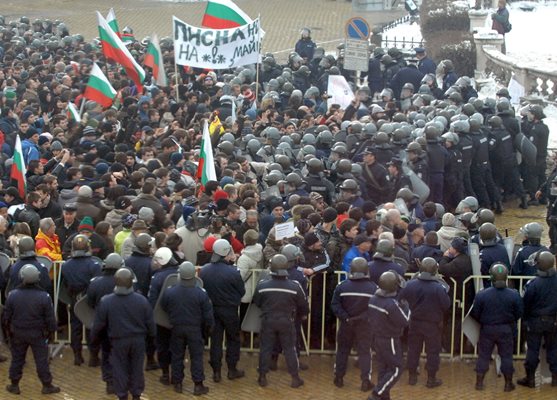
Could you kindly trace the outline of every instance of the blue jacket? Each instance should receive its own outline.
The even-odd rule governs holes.
[[[91,282],[87,290],[86,296],[88,305],[92,308],[96,308],[103,296],[110,294],[114,291],[115,285],[115,281],[114,274],[117,270],[103,270],[103,275],[95,277]]]
[[[292,318],[294,317],[301,318],[307,314],[309,310],[307,299],[300,285],[296,282],[284,278],[272,277],[271,279],[260,281],[257,286],[254,293],[253,302],[261,309],[263,318],[267,317],[276,318],[281,317]]]
[[[358,248],[357,246],[353,245],[346,253],[344,257],[342,266],[342,270],[348,273],[350,270],[350,265],[353,259],[357,257],[361,257],[365,258],[368,262],[372,260],[371,259],[369,252],[361,253]]]
[[[482,247],[479,254],[481,265],[481,271],[482,275],[489,275],[489,270],[492,265],[497,262],[503,263],[510,271],[510,263],[507,251],[505,247],[501,244],[498,243],[492,246],[486,246]]]
[[[547,316],[556,317],[557,313],[557,275],[554,274],[550,276],[539,276],[527,283],[524,290],[523,300],[524,304],[524,320],[527,321],[538,317]]]
[[[155,271],[152,276],[147,297],[152,307],[154,308],[156,304],[163,286],[164,282],[168,276],[172,274],[177,273],[178,265],[169,265]]]
[[[101,267],[99,263],[89,256],[85,257],[71,258],[63,263],[61,269],[62,277],[69,290],[70,295],[74,296],[75,295],[86,290],[94,277],[100,275],[101,271]]]
[[[28,264],[36,266],[39,271],[40,275],[39,280],[39,286],[43,289],[48,292],[52,289],[52,283],[49,276],[49,273],[45,266],[36,259],[36,257],[31,257],[29,258],[24,258],[17,261],[10,267],[9,272],[9,279],[8,283],[7,292],[9,292],[14,289],[21,285],[22,281],[19,274],[22,267]]]
[[[32,285],[25,285],[11,291],[7,298],[2,317],[3,324],[9,326],[13,333],[17,335],[18,332],[32,330],[44,333],[55,332],[57,325],[51,298],[47,292],[36,286]]]
[[[181,325],[186,325],[192,327],[212,327],[214,324],[213,310],[211,302],[205,290],[198,287],[187,287],[181,284],[178,284],[165,290],[162,296],[161,303],[162,308],[168,314],[170,323],[174,326]]]
[[[435,75],[436,73],[436,68],[437,68],[436,64],[433,60],[428,57],[426,57],[421,60],[419,60],[418,65],[418,70],[424,74],[425,75],[430,73]],[[419,88],[416,88],[416,92],[417,90]]]
[[[125,260],[125,264],[127,268],[131,269],[134,273],[137,279],[136,288],[142,294],[147,297],[151,280],[152,275],[152,271],[151,267],[152,257],[141,254],[132,251],[132,255]]]
[[[411,313],[411,319],[414,321],[424,321],[434,323],[439,323],[443,321],[446,311],[450,308],[451,300],[444,286],[436,279],[429,274],[425,273],[420,273],[417,278],[408,281],[405,287],[401,290],[399,298],[408,302]],[[429,279],[425,278],[432,277]]]
[[[40,156],[38,145],[28,139],[26,139],[22,141],[22,151],[25,164],[27,166],[31,160],[39,160]]]
[[[222,306],[236,307],[240,305],[241,299],[245,293],[245,288],[243,280],[239,272],[235,266],[221,262],[208,264],[201,269],[199,276],[203,281],[205,289],[215,307]]]
[[[349,279],[342,282],[335,288],[331,304],[331,308],[336,317],[343,321],[355,317],[370,317],[367,315],[362,315],[368,313],[368,305],[371,298],[378,288],[374,283],[366,279],[361,279],[355,280]]]
[[[376,284],[379,284],[379,279],[382,273],[392,270],[397,273],[401,276],[404,276],[405,271],[404,271],[403,267],[396,263],[392,261],[387,261],[375,258],[370,262],[368,264],[370,272],[370,280]]]
[[[511,274],[519,276],[535,276],[537,273],[537,269],[533,266],[528,265],[526,261],[529,257],[529,256],[538,251],[549,251],[546,246],[538,245],[533,245],[527,244],[520,248],[517,253],[511,269]]]
[[[371,298],[368,306],[370,319],[374,336],[381,337],[399,338],[402,334],[403,329],[409,325],[410,312],[406,304],[398,302],[395,297],[386,296],[379,290]]]
[[[508,288],[503,288],[499,289],[494,287],[490,287],[477,293],[470,314],[471,316],[482,325],[498,325],[511,324],[514,326],[523,313],[523,303],[521,298],[516,290]]]

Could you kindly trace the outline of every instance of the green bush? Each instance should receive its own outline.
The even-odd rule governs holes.
[[[426,20],[421,22],[421,28],[422,34],[427,40],[427,36],[441,32],[448,31],[461,31],[465,32],[469,31],[470,25],[470,21],[467,12],[450,6],[445,9],[438,9],[429,11]]]
[[[439,60],[446,59],[452,60],[456,73],[460,76],[465,75],[470,77],[474,76],[474,72],[476,65],[476,55],[475,46],[473,40],[465,40],[456,44],[448,44],[441,46],[437,54]]]

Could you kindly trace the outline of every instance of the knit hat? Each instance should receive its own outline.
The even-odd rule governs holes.
[[[311,192],[309,195],[310,199],[317,202],[318,201],[323,199],[323,196],[320,194],[316,192]]]
[[[122,224],[123,228],[128,229],[130,229],[134,223],[137,219],[137,215],[129,213],[122,216]]]
[[[33,112],[30,110],[25,110],[21,115],[20,122],[28,122],[29,117],[33,115]]]
[[[275,208],[281,206],[279,207],[283,207],[283,203],[281,198],[274,196],[267,198],[268,209],[271,211]]]
[[[229,176],[225,176],[221,179],[220,184],[221,185],[219,186],[224,187],[228,184],[232,184],[232,186],[235,182],[233,178]]]
[[[224,191],[219,189],[220,190],[216,190],[213,197],[214,197],[214,200],[217,204],[220,199],[228,199],[228,193]]]
[[[182,153],[177,152],[173,152],[175,153],[172,153],[171,158],[170,157],[171,164],[176,165],[181,161],[183,160],[183,157]]]
[[[256,230],[252,229],[250,229],[245,232],[243,237],[243,241],[246,246],[248,245],[252,245],[257,243],[259,238],[259,234]]]
[[[97,164],[96,164],[95,168],[96,172],[99,176],[101,176],[108,172],[109,167],[107,163],[101,162]]]
[[[139,210],[138,215],[138,219],[141,220],[145,221],[147,224],[151,223],[154,219],[154,212],[151,208],[145,207],[141,207]]]
[[[318,242],[319,242],[319,238],[317,236],[314,232],[309,232],[311,233],[307,233],[304,237],[304,243],[306,247],[309,247],[313,245]]]
[[[311,222],[307,219],[301,219],[296,223],[296,227],[298,231],[301,235],[305,235],[310,229],[312,226]]]
[[[133,223],[131,230],[148,230],[149,228],[145,221],[140,219],[136,219]]]
[[[115,202],[115,209],[122,210],[126,209],[127,208],[132,204],[130,199],[128,197],[124,196],[121,196],[117,198]]]
[[[61,151],[63,148],[62,144],[58,141],[55,141],[51,143],[51,150],[54,151]]]
[[[456,217],[451,213],[445,213],[442,218],[442,226],[447,226],[454,227],[454,226],[456,222]]]
[[[455,237],[451,242],[451,247],[452,247],[460,253],[465,253],[467,252],[468,244],[467,240],[461,237]]]
[[[331,207],[328,208],[323,211],[323,221],[324,223],[328,223],[332,222],[337,218],[338,214],[337,210]]]
[[[92,193],[93,193],[92,189],[88,186],[81,186],[78,190],[78,195],[79,197],[92,198]]]
[[[41,135],[39,136],[38,145],[40,146],[44,145],[44,144],[49,142],[49,141],[48,137]]]
[[[363,234],[358,234],[354,239],[353,244],[356,246],[358,246],[362,244],[362,243],[369,242],[371,243],[371,240],[367,235]]]
[[[86,216],[81,221],[78,227],[78,232],[86,231],[91,232],[95,231],[94,230],[94,225],[92,217]]]
[[[218,239],[214,236],[209,236],[204,240],[204,244],[203,244],[205,252],[212,253],[213,251],[213,246],[214,242]]]
[[[220,198],[220,199],[216,201],[217,211],[223,211],[227,209],[227,207],[232,203],[226,198]]]
[[[29,128],[26,133],[26,137],[27,139],[31,139],[34,135],[38,135],[38,134],[37,130],[33,127],[29,127]]]
[[[83,130],[83,132],[82,136],[96,136],[96,132],[95,128],[94,128],[90,126],[86,126]]]

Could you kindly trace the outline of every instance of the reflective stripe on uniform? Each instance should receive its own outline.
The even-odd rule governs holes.
[[[348,296],[366,297],[371,298],[372,296],[372,294],[363,293],[353,292],[345,292],[340,294],[341,297]]]
[[[376,306],[372,304],[369,304],[368,307],[374,309],[378,311],[386,314],[389,315],[389,313],[386,309]]]
[[[296,291],[287,289],[279,288],[266,288],[264,289],[259,289],[259,293],[270,292],[279,292],[292,294],[296,295],[297,293]]]

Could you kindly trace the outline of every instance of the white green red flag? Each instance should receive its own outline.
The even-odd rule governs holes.
[[[106,20],[108,24],[112,29],[115,34],[119,37],[121,37],[119,30],[118,22],[117,22],[114,10],[115,9],[111,8],[106,18]]]
[[[198,167],[196,176],[201,183],[203,188],[209,180],[216,180],[216,173],[213,155],[212,145],[207,120],[204,123],[202,139],[201,146],[201,150],[198,163]]]
[[[83,95],[86,99],[91,100],[101,105],[106,108],[111,106],[117,93],[115,89],[111,85],[106,77],[98,65],[94,62],[86,88]]]
[[[157,35],[153,34],[149,44],[146,51],[144,61],[144,65],[152,69],[154,83],[155,83],[159,86],[168,86],[167,79],[164,67],[163,59]]]
[[[251,18],[246,14],[235,4],[229,0],[208,0],[202,23],[202,27],[217,29],[227,29],[237,27],[248,24],[252,22]]]
[[[26,189],[26,181],[25,177],[26,171],[26,167],[24,161],[20,136],[16,134],[16,139],[12,165],[10,174],[11,182],[13,186],[17,187],[19,193],[22,199],[25,199]]]
[[[79,124],[81,122],[81,118],[79,112],[75,106],[72,102],[68,102],[67,111],[67,116],[69,120],[74,121]]]
[[[127,75],[135,84],[139,92],[141,93],[143,89],[143,82],[145,78],[145,73],[143,69],[135,60],[120,38],[115,33],[101,14],[97,11],[99,34],[102,45],[103,54],[108,58],[121,65],[125,70]]]

